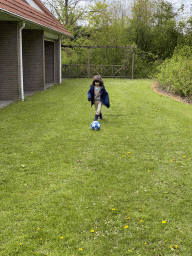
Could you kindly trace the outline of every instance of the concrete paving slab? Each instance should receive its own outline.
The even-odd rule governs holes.
[[[0,100],[0,108],[3,108],[13,103],[15,101],[11,100]],[[30,91],[26,92],[25,90],[25,96],[29,97],[35,94],[37,91]],[[45,90],[49,88],[55,84],[52,83],[49,83],[45,84]]]

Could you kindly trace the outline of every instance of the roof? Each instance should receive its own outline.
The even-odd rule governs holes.
[[[0,11],[10,15],[18,18],[24,21],[33,23],[44,27],[53,30],[53,31],[58,33],[63,34],[70,36],[72,36],[67,30],[41,2],[40,0],[0,0]]]

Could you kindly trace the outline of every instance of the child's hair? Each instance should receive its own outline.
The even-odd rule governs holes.
[[[95,83],[96,81],[100,82],[100,86],[103,86],[104,84],[102,79],[100,75],[95,75],[92,82],[92,85],[95,86]]]

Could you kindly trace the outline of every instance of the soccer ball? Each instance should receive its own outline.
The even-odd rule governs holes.
[[[94,130],[99,130],[101,126],[99,122],[97,121],[93,121],[91,124],[91,129]]]

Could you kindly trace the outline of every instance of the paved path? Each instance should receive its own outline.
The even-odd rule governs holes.
[[[15,101],[13,100],[0,100],[0,108],[3,108],[13,103]],[[37,92],[38,91],[34,91],[30,92],[25,92],[25,96],[29,97],[30,96],[31,96]],[[54,85],[55,84],[50,83],[52,84],[46,84],[45,86],[45,90]]]
[[[15,101],[7,100],[0,100],[0,108],[2,108],[7,106],[13,103]]]

